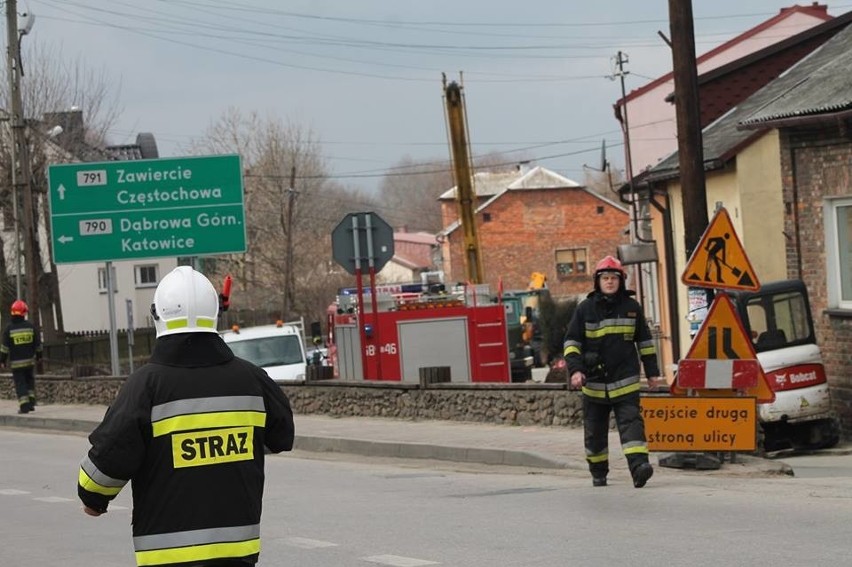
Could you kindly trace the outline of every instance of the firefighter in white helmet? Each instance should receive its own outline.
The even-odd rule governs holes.
[[[293,449],[294,425],[289,400],[263,370],[233,355],[216,330],[220,304],[227,304],[227,298],[219,295],[204,275],[184,265],[167,274],[158,285],[151,309],[158,335],[150,361],[128,377],[100,424],[90,436],[91,447],[80,466],[78,492],[86,513],[96,517],[107,511],[108,505],[130,480],[133,493],[133,539],[137,565],[254,565],[259,557],[261,504],[264,482],[264,447],[275,453]]]
[[[571,384],[575,388],[582,388],[583,396],[585,451],[594,486],[606,486],[609,469],[608,452],[608,436],[610,413],[614,414],[618,428],[622,449],[627,459],[634,486],[641,489],[653,474],[648,451],[640,405],[640,358],[650,387],[654,387],[660,376],[654,343],[640,304],[632,297],[634,292],[626,289],[626,273],[620,262],[612,256],[606,256],[596,266],[594,274],[594,289],[577,308],[569,324],[564,341],[564,352]]]

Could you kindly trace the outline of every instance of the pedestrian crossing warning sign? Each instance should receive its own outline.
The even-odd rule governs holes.
[[[749,338],[731,299],[727,294],[718,294],[714,300],[706,317],[692,343],[685,359],[757,360],[757,355],[752,342]],[[758,403],[770,403],[775,401],[775,393],[771,388],[764,371],[758,364],[758,377],[756,385],[740,391],[728,388],[698,389],[692,390],[696,396],[732,397],[740,395],[755,397]],[[677,378],[670,388],[671,395],[686,395],[686,389],[678,385]]]
[[[704,233],[698,245],[690,257],[681,279],[684,284],[694,287],[758,291],[760,284],[725,208],[719,208]]]

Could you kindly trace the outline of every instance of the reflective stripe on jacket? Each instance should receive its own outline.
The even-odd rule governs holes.
[[[592,398],[613,398],[638,391],[640,387],[640,358],[647,376],[658,376],[659,372],[655,346],[641,307],[627,292],[619,292],[609,297],[595,290],[577,308],[568,326],[564,342],[564,350],[569,376],[578,371],[583,372],[586,376],[583,393]]]
[[[14,369],[34,366],[42,351],[42,346],[39,334],[31,323],[23,318],[15,317],[11,323],[3,330],[2,340],[0,340],[0,358],[5,362],[8,357],[10,369]]]

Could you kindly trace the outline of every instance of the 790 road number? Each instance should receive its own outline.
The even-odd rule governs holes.
[[[111,234],[113,233],[112,219],[91,219],[87,220],[83,220],[79,221],[79,231],[81,236]]]

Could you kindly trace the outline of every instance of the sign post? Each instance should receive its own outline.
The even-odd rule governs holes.
[[[729,289],[755,291],[760,290],[760,284],[725,208],[719,207],[689,259],[680,281],[689,287],[690,314],[694,314],[691,346],[685,358],[679,362],[677,376],[670,389],[673,395],[686,397],[666,399],[673,406],[688,406],[671,415],[698,417],[702,415],[695,406],[710,406],[705,416],[722,416],[722,421],[712,422],[712,431],[698,438],[686,433],[676,436],[671,429],[679,423],[685,431],[700,429],[700,423],[695,420],[662,420],[657,440],[691,440],[688,444],[659,444],[657,449],[677,451],[659,460],[661,466],[682,467],[690,461],[696,468],[715,469],[721,467],[721,458],[701,453],[689,455],[683,451],[719,451],[731,451],[742,450],[753,451],[756,447],[757,429],[756,404],[774,402],[774,393],[769,386],[751,341],[748,337],[731,299],[724,291]],[[706,299],[712,290],[718,290],[707,312]],[[736,433],[725,430],[742,426],[744,421],[746,428]],[[648,414],[651,420],[659,413]]]
[[[388,223],[373,212],[349,213],[332,232],[332,250],[334,259],[351,274],[355,275],[358,295],[358,320],[361,345],[362,373],[366,373],[366,342],[367,336],[363,295],[362,273],[363,265],[367,264],[370,281],[372,315],[373,319],[372,333],[378,333],[378,309],[375,276],[394,255],[393,230]],[[380,378],[382,374],[381,365],[381,356],[377,355],[377,367]]]

